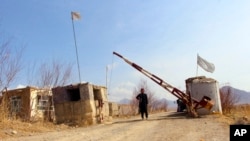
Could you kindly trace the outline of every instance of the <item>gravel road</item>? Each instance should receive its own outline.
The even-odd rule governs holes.
[[[139,116],[131,118],[126,119],[122,118],[113,119],[113,122],[90,126],[91,127],[81,127],[70,129],[39,134],[30,136],[5,139],[8,141],[66,141],[133,141],[229,141],[229,125],[225,123],[219,121],[220,116],[216,115],[209,115],[194,119],[186,116],[182,113],[169,112],[161,113],[150,115],[148,120],[141,120]]]

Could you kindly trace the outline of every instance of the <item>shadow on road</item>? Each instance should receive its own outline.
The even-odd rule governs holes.
[[[129,119],[127,120],[122,120],[113,122],[112,124],[116,124],[125,123],[130,123],[142,121],[142,119]]]
[[[164,115],[160,115],[155,117],[149,120],[168,120],[172,119],[170,120],[175,119],[187,119],[187,113],[183,112],[170,112],[172,113],[167,113]]]
[[[170,112],[172,113],[167,113],[169,114],[158,116],[161,118],[174,120],[172,119],[195,119],[202,118],[200,115],[198,118],[194,118],[187,114],[189,113],[185,112]]]

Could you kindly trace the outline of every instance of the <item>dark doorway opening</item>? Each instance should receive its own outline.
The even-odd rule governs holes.
[[[69,96],[71,102],[72,101],[79,101],[80,99],[80,92],[79,88],[75,88],[77,89],[68,89],[67,92]]]
[[[101,90],[99,89],[93,89],[94,95],[94,100],[101,100],[102,99]]]

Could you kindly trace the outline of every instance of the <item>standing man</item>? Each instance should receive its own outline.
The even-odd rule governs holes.
[[[144,119],[144,112],[147,120],[148,117],[148,113],[147,108],[148,101],[147,94],[144,93],[144,88],[141,88],[141,93],[136,96],[136,99],[139,100],[139,107],[141,115],[141,118]]]

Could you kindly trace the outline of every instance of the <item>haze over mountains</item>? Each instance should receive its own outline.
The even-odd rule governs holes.
[[[230,86],[225,86],[219,89],[224,91],[227,90],[229,90],[230,89],[232,94],[234,94],[238,96],[239,96],[239,102],[236,104],[250,104],[250,92],[249,92],[235,88],[234,88]]]
[[[230,86],[225,86],[219,89],[225,91],[230,89],[232,94],[238,95],[239,97],[239,102],[236,104],[250,104],[250,92],[249,92],[235,88],[234,88]],[[177,106],[175,102],[176,101],[169,100],[165,98],[162,98],[161,101],[166,101],[168,102],[168,106],[172,108]],[[125,98],[119,101],[117,102],[120,104],[128,104],[130,103],[130,99]]]

